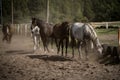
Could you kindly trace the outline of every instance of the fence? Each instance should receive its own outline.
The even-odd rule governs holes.
[[[118,34],[118,39],[119,49],[120,47],[120,29],[119,27]]]
[[[28,24],[13,24],[13,31],[15,35],[29,36],[31,36],[30,25],[30,23],[26,23]],[[92,22],[92,26],[93,24],[95,28],[96,27],[105,26],[106,24],[107,23],[107,26],[118,26],[120,25],[120,22],[96,22]],[[116,34],[115,41],[115,43],[118,39],[118,43],[117,43],[120,47],[120,27],[119,27],[118,32],[118,38]]]
[[[30,30],[30,24],[29,23],[27,24],[13,24],[13,30],[14,34],[18,35],[29,36],[31,35]]]
[[[22,35],[26,36],[31,34],[30,31],[30,23],[26,23],[28,24],[13,24],[14,33],[18,35]],[[109,26],[119,26],[120,25],[120,21],[115,21],[117,22],[91,22],[91,24],[92,24],[94,28],[102,26],[106,26],[106,28],[109,28]]]
[[[115,26],[113,27],[118,26],[120,25],[120,21],[114,21],[112,22],[91,22],[91,24],[92,24],[94,28],[102,26],[105,26],[107,30],[109,27],[110,26]]]

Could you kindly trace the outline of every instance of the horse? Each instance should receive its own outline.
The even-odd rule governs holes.
[[[67,55],[67,51],[69,40],[69,22],[65,21],[66,22],[59,23],[54,26],[53,27],[53,36],[55,39],[56,44],[57,48],[57,53],[59,53],[60,49],[60,45],[62,49],[61,53],[62,51],[62,57],[63,55],[64,41],[65,39],[66,43],[66,57]]]
[[[74,57],[74,46],[76,39],[78,42],[78,46],[79,58],[81,58],[82,60],[83,56],[81,52],[81,46],[84,46],[85,48],[85,55],[87,61],[88,58],[87,53],[88,55],[88,48],[87,50],[88,47],[87,46],[91,45],[91,48],[95,47],[98,53],[102,54],[102,51],[103,49],[98,38],[96,33],[92,26],[88,23],[84,23],[76,22],[77,23],[73,23],[70,30],[71,39],[72,49],[72,57]]]
[[[12,35],[13,35],[11,25],[9,24],[3,24],[2,30],[3,36],[2,41],[6,40],[8,43],[11,43]]]
[[[39,48],[40,44],[40,28],[37,26],[33,27],[35,26],[31,26],[31,31],[34,44],[34,51]]]
[[[38,26],[40,29],[40,34],[42,42],[43,42],[44,50],[45,52],[47,50],[49,53],[48,45],[48,41],[51,36],[52,38],[53,26],[53,25],[46,22],[40,19],[36,18],[32,18],[32,26]]]

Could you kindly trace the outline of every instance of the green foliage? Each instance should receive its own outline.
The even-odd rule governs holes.
[[[56,23],[63,21],[69,21],[74,22],[79,21],[83,22],[94,21],[113,21],[120,20],[120,0],[49,0],[49,9],[50,11],[49,22]],[[31,19],[31,17],[36,17],[40,18],[44,20],[46,20],[47,10],[47,0],[13,0],[14,8],[14,23],[22,23],[29,22]],[[11,22],[11,0],[2,0],[3,4],[3,18],[4,22]]]

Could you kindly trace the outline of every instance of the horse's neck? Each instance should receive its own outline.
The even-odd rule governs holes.
[[[89,23],[88,25],[91,31],[92,40],[94,45],[97,47],[101,46],[99,39],[98,40],[97,35],[95,31],[91,25]]]

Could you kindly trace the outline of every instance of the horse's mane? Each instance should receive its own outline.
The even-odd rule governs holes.
[[[91,25],[89,24],[87,24],[91,30],[91,31],[93,34],[92,33],[93,40],[92,40],[94,45],[98,48],[101,48],[98,46],[102,46],[101,45],[98,38],[97,39],[97,35],[95,31]]]
[[[92,37],[95,39],[97,39],[97,35],[95,31],[92,26],[92,24],[91,26],[88,22],[87,24],[92,33]]]

